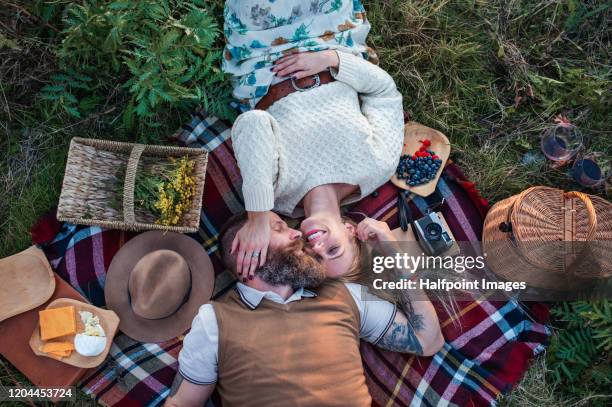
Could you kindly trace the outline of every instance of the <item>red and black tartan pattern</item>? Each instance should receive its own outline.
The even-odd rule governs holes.
[[[364,342],[361,349],[367,383],[375,406],[437,406],[442,405],[475,406],[494,405],[499,396],[510,389],[521,377],[533,356],[544,349],[551,331],[543,324],[547,317],[547,308],[541,304],[530,304],[529,308],[515,302],[470,301],[461,303],[457,315],[449,316],[441,308],[437,308],[446,342],[443,350],[432,357],[418,357],[384,351]],[[177,371],[177,359],[183,336],[158,344],[142,344],[120,333],[115,338],[110,354],[103,364],[89,373],[79,386],[100,403],[107,406],[162,405]],[[223,271],[217,254],[217,235],[220,228],[231,215],[243,211],[240,174],[229,142],[230,124],[200,113],[175,137],[179,143],[210,150],[206,177],[200,230],[191,236],[202,244],[211,256],[217,273]],[[63,223],[57,235],[42,246],[58,274],[96,305],[104,306],[103,290],[106,271],[115,253],[135,234]],[[447,203],[441,210],[457,240],[480,240],[482,225],[488,206],[475,187],[455,164],[450,163],[444,171],[439,188]],[[389,223],[392,228],[398,225],[395,187],[388,183],[353,207],[349,212],[360,212]],[[417,197],[409,203],[414,215],[419,216],[426,210],[426,203]],[[56,221],[52,215],[38,222],[34,235]],[[214,405],[220,405],[219,400],[213,397]]]

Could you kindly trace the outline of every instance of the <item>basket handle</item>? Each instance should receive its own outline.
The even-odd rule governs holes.
[[[138,164],[141,156],[146,146],[142,144],[136,144],[132,149],[127,164],[124,186],[123,197],[123,206],[124,222],[131,224],[135,223],[134,200],[134,194],[136,175]]]
[[[577,198],[581,200],[585,205],[588,214],[589,220],[589,225],[587,233],[586,240],[589,241],[593,240],[597,227],[597,218],[596,211],[592,202],[588,195],[584,193],[576,191],[572,191],[570,192],[566,192],[564,195],[565,198]],[[570,210],[570,208],[565,208],[565,210]]]
[[[501,222],[498,227],[500,231],[510,234],[510,239],[514,241],[514,234],[512,228],[511,215],[517,202],[519,202],[523,199],[525,195],[538,188],[537,186],[533,186],[526,189],[519,193],[518,195],[507,212],[507,216],[505,221]]]

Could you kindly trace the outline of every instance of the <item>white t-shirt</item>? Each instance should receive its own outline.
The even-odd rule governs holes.
[[[191,329],[184,339],[182,349],[179,355],[179,372],[187,381],[200,385],[216,383],[218,372],[218,356],[219,330],[215,312],[212,304],[203,304],[193,321]],[[397,310],[394,304],[382,300],[369,292],[361,285],[350,283],[345,283],[360,312],[360,338],[368,342],[375,344],[382,338],[395,318]],[[236,288],[246,306],[255,309],[264,298],[277,303],[284,304],[316,296],[315,292],[305,289],[296,290],[286,301],[273,291],[262,292],[238,282]]]

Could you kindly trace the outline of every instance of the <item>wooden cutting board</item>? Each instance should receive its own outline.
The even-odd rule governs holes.
[[[429,139],[431,143],[430,149],[442,160],[441,166],[438,170],[434,179],[424,184],[415,186],[409,186],[404,179],[399,179],[395,173],[392,177],[391,182],[398,187],[425,198],[434,192],[439,179],[449,157],[451,149],[451,145],[448,139],[443,133],[415,122],[410,122],[405,125],[404,132],[404,143],[402,151],[402,155],[413,155],[421,146],[420,140]]]
[[[61,361],[63,363],[79,367],[92,368],[97,366],[104,362],[110,350],[113,338],[118,329],[119,319],[115,312],[99,308],[87,303],[68,298],[59,298],[49,303],[46,309],[70,306],[75,307],[76,311],[77,332],[82,332],[86,329],[78,312],[85,311],[91,312],[95,316],[99,317],[100,323],[106,335],[106,345],[104,351],[99,355],[90,357],[84,356],[75,351],[68,357],[62,358],[49,354],[44,353],[40,349],[45,342],[41,339],[39,326],[36,326],[32,333],[29,343],[32,350],[37,355],[50,358]],[[69,342],[74,342],[75,334],[58,339]]]
[[[55,289],[55,282],[52,270],[43,252],[34,245],[26,250],[9,257],[0,260],[0,321],[4,320],[27,311],[44,303],[51,297]]]

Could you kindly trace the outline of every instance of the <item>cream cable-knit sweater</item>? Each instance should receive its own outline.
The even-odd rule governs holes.
[[[234,123],[231,138],[243,181],[242,190],[247,211],[274,210],[284,215],[299,216],[304,213],[297,205],[308,191],[317,186],[332,183],[344,183],[358,186],[360,193],[345,200],[341,204],[348,204],[368,195],[391,178],[398,164],[403,144],[403,116],[402,97],[389,74],[377,66],[349,53],[339,52],[339,72],[332,72],[336,81],[302,92],[295,92],[275,102],[267,111],[253,110],[241,114]]]

